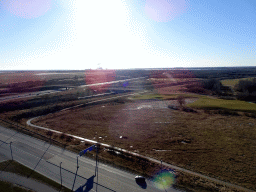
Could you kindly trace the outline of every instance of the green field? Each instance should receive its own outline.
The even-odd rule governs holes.
[[[230,79],[222,80],[221,82],[224,86],[228,86],[233,87],[241,80],[251,80],[255,78],[256,77],[249,77],[251,78],[246,78],[234,79]]]
[[[202,108],[209,109],[224,109],[237,111],[250,112],[256,112],[256,104],[238,100],[230,100],[216,99],[205,97],[203,97],[188,105],[188,107]]]

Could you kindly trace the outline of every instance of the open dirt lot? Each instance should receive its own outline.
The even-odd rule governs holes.
[[[244,116],[224,116],[216,114],[208,114],[198,110],[198,113],[189,113],[181,111],[170,110],[167,106],[170,104],[178,104],[175,100],[158,101],[150,100],[137,100],[121,104],[111,103],[98,105],[51,114],[37,119],[32,123],[49,128],[105,143],[115,146],[123,148],[158,159],[162,159],[166,162],[175,164],[191,170],[199,172],[241,185],[252,189],[256,189],[255,183],[256,177],[256,154],[254,153],[256,149],[256,119]],[[189,98],[188,102],[194,101]]]
[[[134,141],[139,144],[143,140],[157,137],[158,133],[165,127],[165,124],[169,124],[172,118],[170,109],[168,109],[168,104],[178,104],[173,100],[168,101],[136,101],[123,104],[110,103],[108,104],[93,106],[89,106],[82,109],[77,109],[69,111],[65,111],[54,114],[51,114],[41,118],[37,119],[35,123],[39,125],[55,129],[64,132],[78,135],[90,139],[92,139],[116,145],[116,144],[128,147],[132,146]]]

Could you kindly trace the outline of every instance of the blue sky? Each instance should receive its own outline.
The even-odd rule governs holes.
[[[131,68],[192,67],[252,66],[256,66],[256,52],[255,48],[256,30],[256,0],[216,0],[212,1],[206,0],[115,0],[108,1],[102,0],[87,1],[83,0],[1,0],[0,5],[0,70],[20,70],[83,69],[102,67],[110,69]]]

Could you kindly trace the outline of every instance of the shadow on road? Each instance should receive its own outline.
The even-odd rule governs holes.
[[[141,188],[146,189],[147,187],[147,183],[146,182],[142,182],[136,181],[136,182]]]
[[[79,187],[76,191],[77,192],[88,192],[93,188],[94,180],[95,176],[94,175],[88,179],[87,180],[87,181],[84,185]],[[84,188],[85,186],[85,190]]]
[[[0,174],[4,171],[5,171],[8,166],[13,162],[13,160],[9,160],[8,163],[9,164],[5,164],[7,165],[2,168],[1,166]]]
[[[14,134],[4,141],[0,141],[3,143],[1,144],[0,145],[1,147],[3,144],[7,144],[7,141],[13,137],[20,132],[16,131]]]

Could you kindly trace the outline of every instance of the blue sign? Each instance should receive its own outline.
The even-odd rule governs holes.
[[[97,146],[93,145],[92,146],[80,152],[79,153],[80,157],[81,156],[89,151],[93,151],[91,150],[95,149],[95,147]]]

